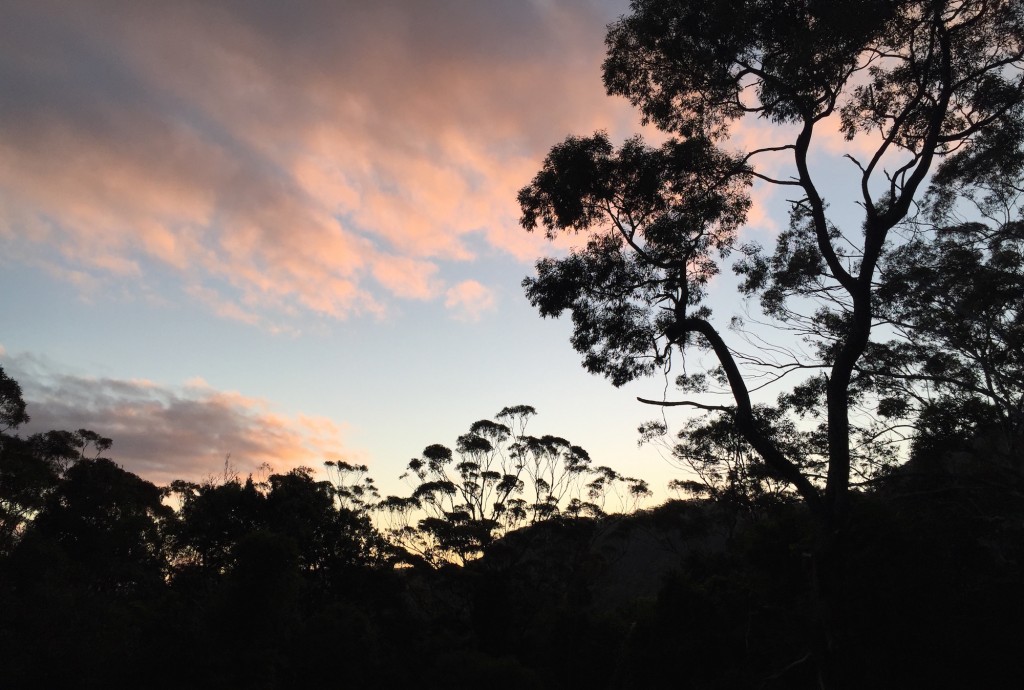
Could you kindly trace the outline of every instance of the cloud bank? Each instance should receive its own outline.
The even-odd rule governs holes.
[[[635,126],[635,115],[624,102],[606,98],[598,77],[604,24],[625,8],[594,1],[481,2],[477,0],[307,2],[285,5],[274,1],[40,1],[6,4],[0,11],[0,250],[6,260],[34,264],[86,287],[114,283],[144,284],[154,272],[171,273],[187,295],[224,317],[265,325],[298,312],[338,318],[386,314],[395,300],[444,300],[456,318],[466,318],[466,287],[447,282],[445,265],[475,260],[482,248],[529,260],[542,252],[543,241],[517,228],[515,192],[528,181],[548,147],[568,133],[604,128],[623,133]]]
[[[28,355],[10,356],[0,350],[0,364],[8,375],[21,383],[32,421],[18,430],[23,435],[56,429],[73,430],[84,428],[113,439],[113,447],[105,454],[129,470],[160,485],[179,478],[197,481],[220,475],[229,456],[231,466],[242,475],[255,472],[266,462],[277,472],[284,472],[298,466],[320,468],[325,459],[359,459],[345,446],[344,429],[326,418],[306,415],[285,415],[275,412],[266,400],[215,389],[199,378],[171,388],[143,380],[124,380],[84,377],[55,372],[51,366]]]

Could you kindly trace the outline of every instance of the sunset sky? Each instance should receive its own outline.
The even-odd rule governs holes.
[[[429,443],[451,444],[471,423],[513,403],[537,406],[532,432],[559,434],[588,449],[596,462],[648,480],[663,499],[665,481],[679,474],[653,448],[637,449],[636,425],[661,413],[634,400],[664,395],[664,378],[619,389],[581,369],[565,321],[544,321],[528,306],[519,284],[537,257],[559,249],[519,228],[516,192],[533,177],[549,148],[569,134],[605,129],[616,142],[640,130],[637,114],[623,100],[605,96],[600,77],[605,25],[629,9],[625,0],[393,0],[334,2],[29,0],[0,3],[0,362],[24,387],[34,430],[88,427],[115,440],[110,457],[156,483],[217,473],[227,453],[243,474],[267,461],[278,470],[335,459],[366,463],[385,492],[401,492],[398,474]],[[767,242],[785,215],[784,195],[758,189],[746,237]],[[715,298],[727,311],[742,311],[731,288]]]

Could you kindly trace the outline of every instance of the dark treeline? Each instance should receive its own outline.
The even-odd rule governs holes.
[[[305,468],[256,480],[231,475],[159,488],[103,457],[111,442],[87,430],[20,436],[14,427],[27,418],[16,382],[0,375],[4,388],[0,465],[0,684],[4,687],[301,687],[336,686],[469,688],[818,687],[813,655],[819,615],[812,591],[816,523],[792,493],[774,491],[772,479],[731,470],[701,486],[711,498],[695,498],[625,515],[573,508],[526,516],[512,529],[450,512],[447,531],[424,509],[404,534],[375,528],[368,516],[378,502],[362,468],[329,462],[332,481],[319,481]],[[914,461],[856,494],[842,558],[843,676],[855,687],[1000,687],[1024,676],[1019,625],[1024,615],[1024,477],[990,433],[953,440],[944,432],[945,452],[935,450],[934,438],[922,436]],[[594,497],[602,473],[582,474],[586,498]],[[472,433],[465,435],[450,465],[465,464]],[[421,482],[407,500],[430,495]],[[406,547],[433,543],[433,553]],[[433,445],[424,454],[445,455]]]

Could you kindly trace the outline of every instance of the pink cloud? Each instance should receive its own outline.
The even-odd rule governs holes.
[[[72,7],[55,0],[39,0],[8,11],[0,30],[5,106],[0,113],[0,250],[8,260],[44,265],[88,288],[109,280],[143,283],[149,263],[166,266],[179,273],[186,293],[217,314],[270,328],[305,310],[337,318],[386,315],[394,299],[439,299],[445,294],[443,262],[480,260],[481,250],[503,252],[525,262],[551,250],[544,240],[519,229],[516,191],[531,179],[548,147],[570,134],[606,128],[617,141],[637,130],[637,114],[624,100],[607,98],[599,80],[605,23],[621,11],[596,2],[473,3],[450,0],[428,4],[399,0],[370,3],[313,1],[284,11],[271,2],[228,3],[182,2],[81,0]],[[848,143],[830,120],[816,131],[814,149],[831,164],[845,152],[862,157],[877,142],[869,135]],[[779,128],[753,119],[734,128],[733,142],[742,149],[784,143]],[[778,194],[759,190],[750,223],[761,231],[774,229],[766,203]],[[786,151],[757,159],[769,175],[792,176],[792,157]]]
[[[448,289],[445,294],[445,307],[450,311],[452,318],[462,321],[479,321],[486,312],[491,311],[496,307],[496,301],[493,291],[475,280],[466,280]]]
[[[402,298],[425,300],[434,298],[441,291],[442,283],[436,276],[438,270],[435,264],[425,261],[404,257],[383,257],[376,262],[373,270],[375,279],[393,294]]]
[[[166,483],[176,479],[200,480],[221,470],[228,454],[232,465],[242,474],[254,472],[265,462],[281,473],[301,465],[319,468],[326,459],[360,459],[363,454],[347,447],[345,427],[327,418],[303,414],[288,415],[275,411],[268,401],[234,392],[216,390],[200,378],[191,379],[182,386],[163,386],[150,381],[89,378],[57,373],[26,356],[14,357],[0,352],[5,371],[22,385],[32,421],[19,430],[23,435],[51,430],[87,428],[113,440],[113,447],[105,454],[129,470],[155,483]]]
[[[540,254],[544,243],[518,229],[515,193],[530,178],[547,148],[568,133],[604,128],[623,135],[636,127],[636,115],[624,102],[605,97],[599,78],[604,23],[612,16],[598,3],[503,4],[452,2],[307,3],[283,13],[268,3],[136,2],[129,8],[100,0],[86,0],[71,7],[43,0],[15,11],[0,31],[0,56],[17,82],[6,89],[12,105],[0,114],[0,199],[4,199],[0,242],[8,256],[55,258],[68,270],[143,282],[146,263],[160,263],[180,273],[187,292],[227,317],[272,324],[275,314],[311,311],[339,318],[361,314],[382,315],[392,299],[431,299],[442,295],[440,260],[475,261],[481,245],[526,260]]]

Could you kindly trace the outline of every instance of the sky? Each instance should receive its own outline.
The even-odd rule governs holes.
[[[386,494],[407,490],[397,479],[408,461],[432,442],[449,445],[477,419],[490,418],[505,405],[530,404],[539,410],[530,431],[560,435],[587,449],[596,462],[648,480],[661,499],[666,481],[680,474],[656,448],[637,448],[637,424],[662,414],[634,398],[664,396],[666,380],[657,378],[620,388],[585,372],[569,343],[570,322],[540,319],[519,286],[539,256],[565,250],[519,228],[516,192],[536,174],[548,149],[568,136],[606,129],[615,142],[644,129],[627,102],[605,95],[600,76],[605,26],[629,9],[625,0],[413,0],[275,2],[271,0],[77,1],[0,1],[0,365],[24,387],[32,422],[24,431],[86,427],[114,440],[109,457],[155,483],[219,473],[227,456],[243,475],[268,462],[277,471],[339,459],[366,464]],[[757,189],[745,237],[771,242],[785,198]],[[742,311],[734,292],[723,287],[714,297],[726,310]],[[755,127],[738,131],[740,140],[769,136]]]

